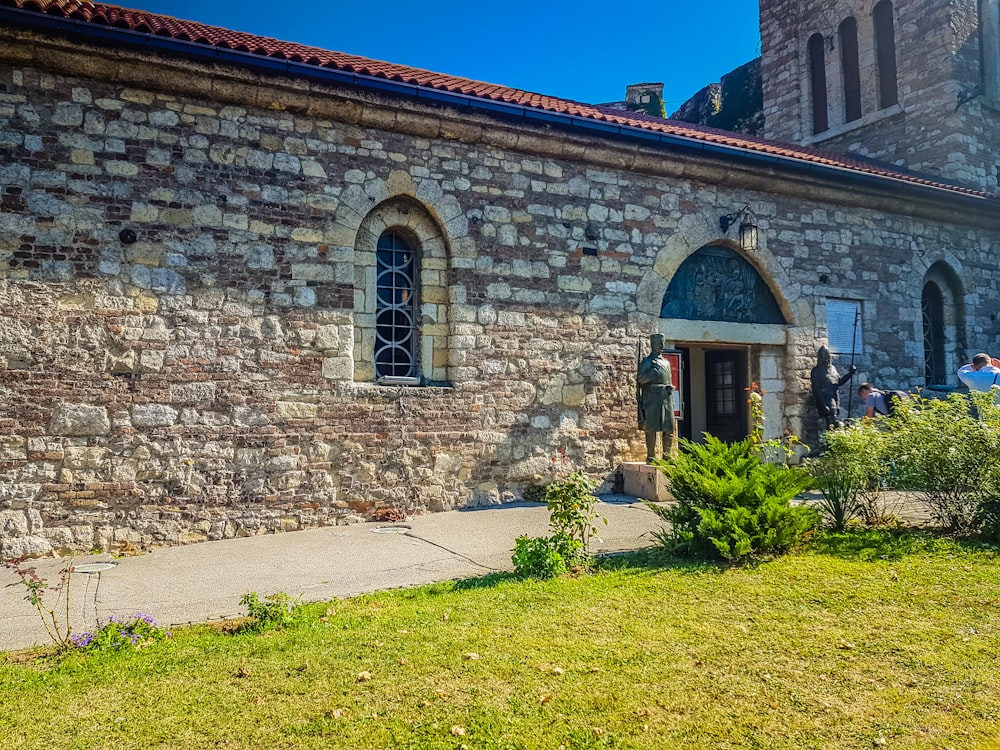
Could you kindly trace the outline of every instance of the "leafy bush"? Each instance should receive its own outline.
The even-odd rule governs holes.
[[[248,611],[247,618],[239,630],[243,632],[263,632],[269,630],[275,630],[284,629],[298,625],[304,620],[303,603],[300,597],[292,597],[286,593],[280,592],[268,595],[262,601],[255,592],[250,592],[241,599],[240,604],[246,607]]]
[[[659,541],[673,553],[712,557],[736,561],[752,555],[785,552],[819,521],[815,509],[803,506],[790,506],[791,499],[811,487],[813,482],[808,473],[799,468],[762,461],[751,440],[727,444],[707,434],[704,445],[681,440],[681,453],[670,462],[657,462],[670,480],[670,489],[677,501],[677,506],[665,508],[650,503],[651,508],[670,523],[670,529],[659,535]]]
[[[515,541],[515,546],[512,558],[516,573],[521,576],[543,579],[559,576],[568,572],[574,561],[580,558],[582,543],[558,533],[549,538],[530,537],[521,534]]]
[[[995,405],[991,393],[974,393],[969,395],[953,394],[946,399],[917,398],[899,402],[892,417],[860,421],[848,427],[826,432],[826,453],[812,464],[813,473],[831,505],[831,493],[845,493],[845,503],[850,504],[849,494],[854,493],[859,515],[868,526],[884,525],[888,513],[879,498],[883,488],[913,491],[938,524],[952,531],[966,532],[990,522],[990,512],[980,507],[993,496],[1000,495],[1000,409]]]
[[[544,498],[550,513],[550,528],[552,535],[546,538],[533,538],[523,535],[516,539],[512,560],[517,574],[525,577],[548,578],[564,574],[573,567],[589,565],[591,561],[590,544],[598,530],[595,522],[599,519],[608,522],[593,510],[598,499],[592,494],[596,485],[582,470],[576,470],[546,487]]]
[[[81,633],[70,637],[72,645],[83,650],[104,652],[119,651],[142,647],[171,637],[171,633],[162,628],[152,616],[140,613],[128,619],[120,619],[112,615],[105,624],[94,631]]]
[[[579,542],[583,555],[590,556],[590,540],[595,537],[598,531],[595,521],[600,519],[606,524],[607,520],[597,514],[594,509],[597,499],[593,494],[596,484],[581,470],[576,470],[565,477],[550,484],[545,493],[545,498],[550,514],[550,526],[556,536],[562,535]]]

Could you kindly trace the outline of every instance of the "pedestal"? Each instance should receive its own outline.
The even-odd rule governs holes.
[[[669,502],[675,500],[669,492],[667,478],[658,468],[643,463],[633,462],[628,462],[621,465],[624,494],[656,502]]]

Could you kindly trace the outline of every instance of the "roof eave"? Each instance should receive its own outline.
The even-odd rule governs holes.
[[[0,6],[0,21],[38,31],[53,32],[75,39],[179,56],[197,61],[230,64],[268,74],[286,75],[319,82],[351,86],[538,124],[561,126],[593,134],[624,138],[683,152],[738,159],[757,165],[765,164],[779,169],[875,188],[891,186],[894,190],[915,196],[942,198],[970,207],[996,209],[997,199],[965,190],[934,184],[924,184],[890,176],[864,172],[837,165],[820,163],[787,155],[775,154],[730,144],[715,143],[698,138],[605,121],[404,82],[183,40],[84,21]]]

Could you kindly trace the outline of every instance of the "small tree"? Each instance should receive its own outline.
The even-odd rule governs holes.
[[[997,419],[990,394],[973,394],[972,401],[979,411],[978,417],[971,411],[969,399],[961,394],[953,394],[946,399],[921,399],[894,419],[894,429],[888,431],[888,447],[897,465],[898,476],[893,479],[897,487],[914,490],[927,507],[933,519],[951,531],[966,531],[973,528],[977,507],[991,483],[1000,456],[998,450]]]

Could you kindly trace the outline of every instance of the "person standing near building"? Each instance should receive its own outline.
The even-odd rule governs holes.
[[[964,365],[958,372],[958,377],[971,391],[989,392],[995,385],[1000,386],[1000,359],[992,358],[988,353],[978,353],[973,358],[971,364]]]

